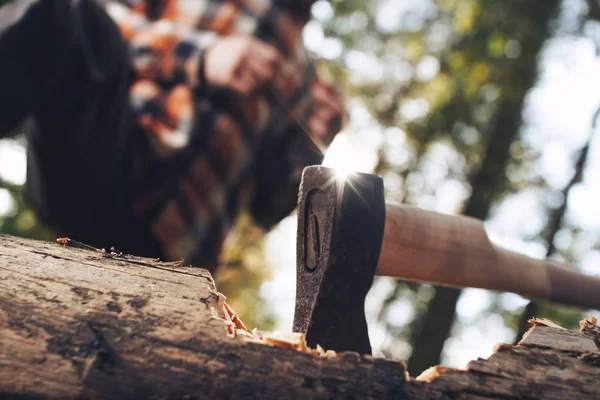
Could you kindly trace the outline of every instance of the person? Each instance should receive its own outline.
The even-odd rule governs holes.
[[[41,221],[58,234],[98,247],[118,249],[131,254],[177,260],[214,270],[225,238],[240,211],[249,211],[258,224],[267,230],[295,209],[301,171],[307,165],[321,164],[324,152],[342,126],[344,112],[340,95],[331,83],[320,78],[302,43],[302,29],[309,19],[312,1],[272,0],[225,1],[199,0],[145,0],[132,3],[86,0],[12,0],[0,7],[0,137],[24,126],[28,145],[26,196]]]

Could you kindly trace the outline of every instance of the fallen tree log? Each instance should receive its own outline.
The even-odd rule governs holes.
[[[217,292],[210,274],[205,270],[119,254],[65,247],[53,244],[0,236],[0,398],[31,399],[85,398],[104,399],[128,398],[171,399],[242,398],[395,398],[560,398],[571,397],[600,398],[597,384],[600,380],[600,334],[590,322],[581,334],[549,326],[535,326],[517,347],[501,345],[489,359],[473,361],[465,371],[436,367],[416,379],[409,378],[403,363],[351,353],[333,355],[313,354],[282,347],[257,343],[235,327],[225,311],[223,297]]]
[[[246,342],[243,337],[232,337],[230,328],[219,312],[223,302],[208,271],[144,259],[62,247],[58,245],[0,236],[0,399],[9,396],[28,398],[105,398],[192,399],[248,397],[271,399],[346,396],[385,398],[401,392],[407,376],[401,363],[350,354],[334,358],[326,358],[282,348]]]

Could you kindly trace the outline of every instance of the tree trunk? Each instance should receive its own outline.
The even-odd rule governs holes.
[[[600,353],[594,342],[600,343],[600,329],[589,322],[584,334],[543,326],[535,327],[518,347],[501,346],[489,360],[473,361],[465,371],[436,367],[417,379],[409,379],[403,363],[350,353],[324,356],[249,341],[245,335],[233,335],[232,323],[222,316],[224,304],[208,271],[131,256],[68,248],[53,244],[0,236],[0,399],[128,399],[191,399],[224,398],[298,399],[313,398],[433,399],[462,398],[557,398],[557,392],[575,398],[600,398],[595,383],[600,377]]]

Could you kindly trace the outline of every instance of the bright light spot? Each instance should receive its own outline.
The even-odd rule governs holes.
[[[568,250],[568,249],[571,244],[573,240],[573,236],[571,230],[567,229],[560,229],[556,234],[554,240],[554,245],[555,245],[557,249],[565,251]]]
[[[542,189],[535,188],[521,190],[518,194],[506,196],[504,200],[496,207],[493,218],[487,223],[487,227],[491,228],[492,232],[499,236],[497,240],[511,240],[508,238],[523,237],[527,236],[531,237],[537,235],[543,228],[546,222],[543,205],[540,201],[540,198],[543,193]]]
[[[395,300],[390,306],[386,318],[389,323],[394,326],[398,327],[403,326],[407,324],[414,319],[414,310],[412,302],[406,298],[402,298]]]
[[[386,32],[393,32],[398,30],[403,15],[407,12],[407,8],[410,2],[401,2],[399,3],[391,1],[385,1],[380,7],[376,15],[376,23],[379,28],[380,29]]]
[[[579,184],[572,187],[569,197],[569,214],[578,225],[584,229],[593,229],[600,226],[600,213],[590,210],[596,210],[598,205],[598,200],[599,188],[593,188],[591,185]]]
[[[377,160],[376,155],[370,152],[362,151],[352,143],[350,138],[345,134],[339,134],[334,141],[328,150],[324,159],[323,166],[335,169],[340,171],[340,175],[351,172],[364,172],[371,173],[376,164]]]
[[[0,216],[4,216],[8,214],[13,211],[14,205],[14,201],[8,190],[4,189],[0,189]]]
[[[503,293],[499,295],[499,301],[503,308],[509,311],[514,313],[524,308],[529,302],[529,300],[522,297],[518,295],[511,293]]]
[[[470,191],[462,182],[452,179],[445,180],[439,184],[435,190],[435,205],[433,209],[438,212],[450,214],[454,214],[462,203],[469,195]]]
[[[580,263],[580,270],[585,273],[591,275],[600,276],[600,251],[593,250],[589,252],[584,255]]]
[[[334,13],[332,6],[326,1],[318,1],[313,4],[311,11],[314,18],[322,22],[326,22],[333,17]]]
[[[26,179],[26,148],[16,141],[7,139],[0,141],[0,177],[13,184],[21,185],[25,183]]]
[[[569,152],[580,148],[589,136],[591,118],[598,105],[598,98],[597,94],[600,89],[600,80],[597,72],[600,67],[600,60],[597,56],[594,44],[589,45],[588,40],[580,41],[565,37],[552,39],[543,54],[540,82],[529,94],[526,105],[524,138],[528,144],[537,149],[552,140],[559,138]],[[555,171],[565,168],[561,165],[554,165]]]
[[[426,19],[434,18],[437,12],[437,7],[433,1],[414,0],[399,2],[395,0],[388,0],[381,3],[376,15],[376,21],[378,28],[385,32],[394,32],[400,30],[415,32],[421,30]]]
[[[522,53],[522,47],[519,41],[514,39],[506,42],[504,49],[505,56],[510,59],[515,59],[519,57]]]
[[[405,100],[400,108],[400,113],[403,118],[409,121],[421,118],[427,115],[429,111],[429,103],[423,98],[418,98],[420,99]]]
[[[468,145],[475,145],[479,140],[479,133],[477,129],[473,127],[467,126],[466,126],[461,130],[460,135],[461,139]]]
[[[493,102],[495,101],[499,98],[500,94],[500,89],[496,85],[487,83],[481,89],[481,93],[484,98],[486,102]]]
[[[349,18],[349,24],[352,29],[356,31],[357,30],[362,30],[366,28],[368,24],[369,20],[365,13],[361,11],[355,11]]]
[[[310,51],[317,52],[321,43],[324,39],[324,34],[322,28],[318,22],[314,21],[310,21],[305,27],[303,31],[303,41],[305,45]]]
[[[344,168],[336,168],[334,172],[336,180],[339,182],[344,182],[348,179],[350,178],[354,171]]]
[[[424,55],[421,59],[417,65],[416,70],[416,76],[418,80],[422,82],[426,82],[434,78],[439,72],[440,68],[440,64],[437,58],[430,55]]]
[[[570,178],[573,172],[572,163],[570,160],[570,150],[564,146],[564,140],[553,140],[544,145],[541,152],[540,165],[541,172],[551,184],[555,188],[562,188]]]
[[[379,325],[377,319],[379,312],[381,309],[381,304],[387,296],[389,296],[395,288],[396,281],[387,277],[376,277],[372,286],[365,300],[365,314],[367,319],[369,335],[374,354],[379,354],[382,348],[385,344],[386,335],[387,333],[383,326]]]
[[[384,135],[384,139],[383,151],[387,162],[391,165],[400,169],[407,168],[415,157],[415,155],[412,147],[406,143],[406,131],[396,127],[386,128]]]
[[[490,306],[490,297],[488,291],[481,289],[465,289],[462,293],[457,304],[457,311],[458,317],[462,322],[467,324],[472,323],[475,318]]]
[[[386,330],[380,326],[373,324],[368,324],[368,332],[370,341],[372,348],[373,353],[376,354],[381,351],[382,346],[383,347],[386,336]]]
[[[409,357],[412,352],[412,347],[406,340],[402,340],[394,339],[393,344],[390,348],[389,343],[387,351],[388,351],[391,358],[398,360],[405,360]],[[377,356],[383,356],[383,353]]]
[[[504,343],[511,342],[514,337],[513,331],[504,325],[502,317],[496,314],[477,319],[476,323],[465,326],[459,326],[458,332],[454,336],[447,340],[443,355],[442,364],[453,367],[464,368],[468,362],[479,357],[486,358],[492,354],[495,346],[499,343]]]
[[[265,250],[266,264],[273,267],[271,279],[262,284],[260,290],[261,297],[268,300],[267,303],[277,322],[276,330],[291,332],[292,328],[295,303],[296,283],[296,239],[297,217],[294,213],[279,224],[265,237]]]
[[[347,67],[351,72],[350,76],[353,81],[360,81],[362,80],[372,82],[376,82],[380,80],[384,77],[384,69],[379,59],[374,54],[356,50],[350,50],[345,55],[345,63]]]
[[[331,60],[338,58],[342,54],[343,48],[343,43],[339,39],[331,38],[326,38],[319,44],[319,48],[318,52],[322,57],[326,59]]]
[[[546,248],[543,244],[523,240],[519,238],[515,232],[505,232],[489,228],[493,223],[487,222],[483,224],[486,231],[491,242],[498,246],[502,247],[515,252],[520,253],[533,258],[540,259],[545,258]]]

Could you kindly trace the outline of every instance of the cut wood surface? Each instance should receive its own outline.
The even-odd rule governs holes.
[[[337,398],[374,398],[472,399],[495,398],[558,399],[573,398],[600,399],[600,332],[592,322],[582,322],[583,332],[574,332],[555,327],[534,326],[518,346],[500,345],[489,359],[472,361],[464,371],[436,366],[415,379],[409,378],[402,362],[348,353],[326,356],[253,342],[232,324],[224,310],[224,297],[219,294],[209,273],[205,270],[124,255],[65,247],[61,245],[0,236],[0,399],[73,398],[113,399],[118,398],[163,399],[252,398],[270,399]]]

